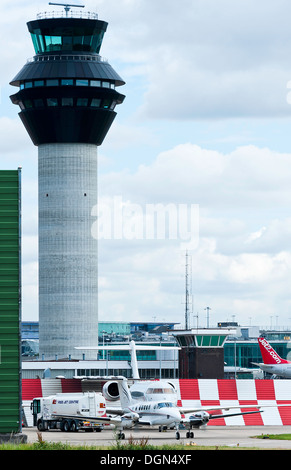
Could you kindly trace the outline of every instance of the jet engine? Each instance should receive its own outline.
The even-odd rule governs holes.
[[[134,412],[129,412],[131,413],[127,413],[122,416],[122,419],[129,419],[133,421],[133,422],[137,422],[139,419],[139,414]]]
[[[118,382],[114,381],[109,381],[104,384],[102,391],[104,398],[110,401],[115,401],[119,399],[119,393],[118,386]]]

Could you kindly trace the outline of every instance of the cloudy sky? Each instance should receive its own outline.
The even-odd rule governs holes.
[[[181,0],[87,0],[86,10],[98,12],[99,18],[110,23],[100,52],[127,83],[120,91],[126,95],[125,103],[117,109],[118,115],[103,145],[99,150],[99,202],[124,216],[121,231],[112,225],[99,242],[99,320],[118,320],[175,321],[184,324],[185,250],[189,249],[192,275],[193,311],[190,318],[192,324],[206,326],[206,307],[210,307],[210,324],[233,319],[242,324],[291,326],[291,31],[290,27],[291,3],[287,0]],[[1,169],[14,169],[22,165],[23,209],[23,320],[37,320],[37,148],[33,146],[17,115],[18,109],[10,103],[9,96],[16,90],[8,83],[34,53],[26,25],[38,13],[52,9],[47,2],[22,0],[1,0],[0,11],[1,70],[0,155]],[[157,236],[157,230],[145,231],[146,221],[155,229],[158,222],[146,213],[158,204],[169,215],[164,224],[176,217],[180,222],[175,234],[164,231],[164,236]],[[192,237],[185,237],[191,227]]]

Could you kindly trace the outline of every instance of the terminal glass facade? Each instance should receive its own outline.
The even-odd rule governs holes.
[[[231,341],[227,341],[224,346],[224,360],[227,366],[233,366],[245,368],[257,368],[252,362],[258,363],[262,362],[262,358],[259,346],[257,341],[252,342],[250,341],[235,342]],[[290,360],[291,352],[291,342],[272,342],[271,340],[270,344],[275,350],[282,358]]]

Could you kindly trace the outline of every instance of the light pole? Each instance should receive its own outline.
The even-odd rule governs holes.
[[[207,308],[203,309],[207,311],[207,328],[209,328],[209,311],[212,309],[209,307],[205,307]]]

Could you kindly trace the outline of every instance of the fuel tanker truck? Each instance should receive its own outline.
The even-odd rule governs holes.
[[[34,398],[31,404],[31,411],[33,415],[33,425],[37,427],[39,431],[45,431],[51,429],[60,429],[67,432],[74,432],[80,430],[91,431],[95,430],[100,432],[103,428],[102,424],[97,424],[90,423],[83,418],[84,416],[89,417],[101,417],[105,415],[106,411],[106,405],[105,400],[101,393],[91,392],[85,392],[83,393],[60,393],[46,397]],[[70,415],[70,419],[65,417]]]

